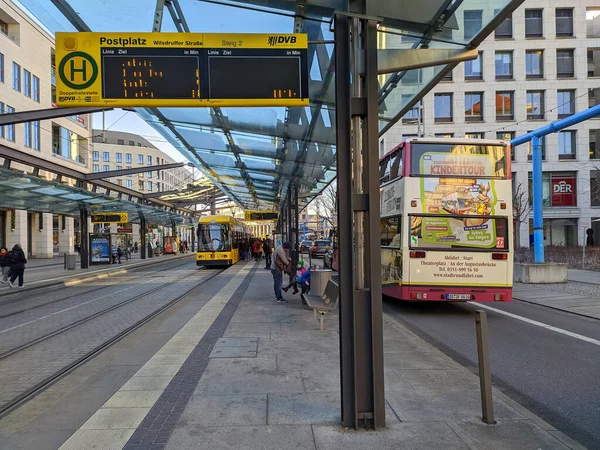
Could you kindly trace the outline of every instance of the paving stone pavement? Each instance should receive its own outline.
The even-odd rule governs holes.
[[[148,293],[141,298],[42,342],[8,357],[0,360],[0,405],[3,405],[60,370],[64,367],[80,358],[170,301],[185,292],[210,275],[210,272],[199,272],[195,268],[187,272],[192,276],[158,290],[153,286],[143,288],[142,293]],[[183,272],[165,278],[166,282],[177,280]]]

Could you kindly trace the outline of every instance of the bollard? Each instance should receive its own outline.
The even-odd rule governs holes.
[[[480,383],[480,390],[481,394],[483,422],[490,424],[495,424],[493,409],[493,403],[490,366],[489,358],[488,329],[487,316],[485,311],[476,310],[476,332],[477,338],[478,360]]]
[[[67,254],[66,252],[63,254],[64,258],[64,270],[68,269],[67,268]]]

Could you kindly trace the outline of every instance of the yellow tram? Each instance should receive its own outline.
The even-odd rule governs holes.
[[[196,262],[197,266],[229,266],[237,263],[240,259],[240,245],[243,240],[250,238],[250,234],[245,223],[233,217],[227,216],[207,216],[199,219],[197,232],[198,240],[198,249],[196,257]]]

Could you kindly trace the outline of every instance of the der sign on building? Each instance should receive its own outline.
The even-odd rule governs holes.
[[[568,177],[559,177],[553,176],[551,180],[551,190],[552,194],[551,201],[552,206],[576,206],[577,204],[576,200],[577,196],[576,189],[576,178]]]

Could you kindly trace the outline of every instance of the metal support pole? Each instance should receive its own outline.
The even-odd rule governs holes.
[[[298,230],[298,189],[294,184],[290,188],[290,235],[291,248],[292,270],[292,277],[295,277],[295,268],[299,260]]]
[[[142,260],[146,259],[147,251],[147,244],[146,240],[147,226],[146,219],[141,214],[140,219],[140,256]]]
[[[216,215],[216,201],[213,199],[210,204],[210,215]]]
[[[83,270],[89,267],[89,238],[88,219],[89,215],[87,209],[83,208],[80,211],[80,266]]]
[[[495,424],[493,408],[493,402],[491,378],[491,373],[489,357],[488,328],[487,316],[486,311],[476,310],[476,332],[477,338],[478,360],[480,383],[480,387],[482,406],[482,420],[488,424]]]
[[[544,263],[543,221],[543,188],[542,183],[543,179],[542,170],[542,154],[541,137],[534,135],[532,139],[532,166],[533,188],[533,199],[534,253],[534,260],[535,264]]]
[[[336,15],[334,19],[336,48],[336,122],[338,185],[338,204],[345,207],[338,209],[340,304],[340,337],[342,416],[342,426],[357,428],[376,428],[385,426],[385,416],[380,257],[378,146],[377,59],[377,23],[373,20]]]

